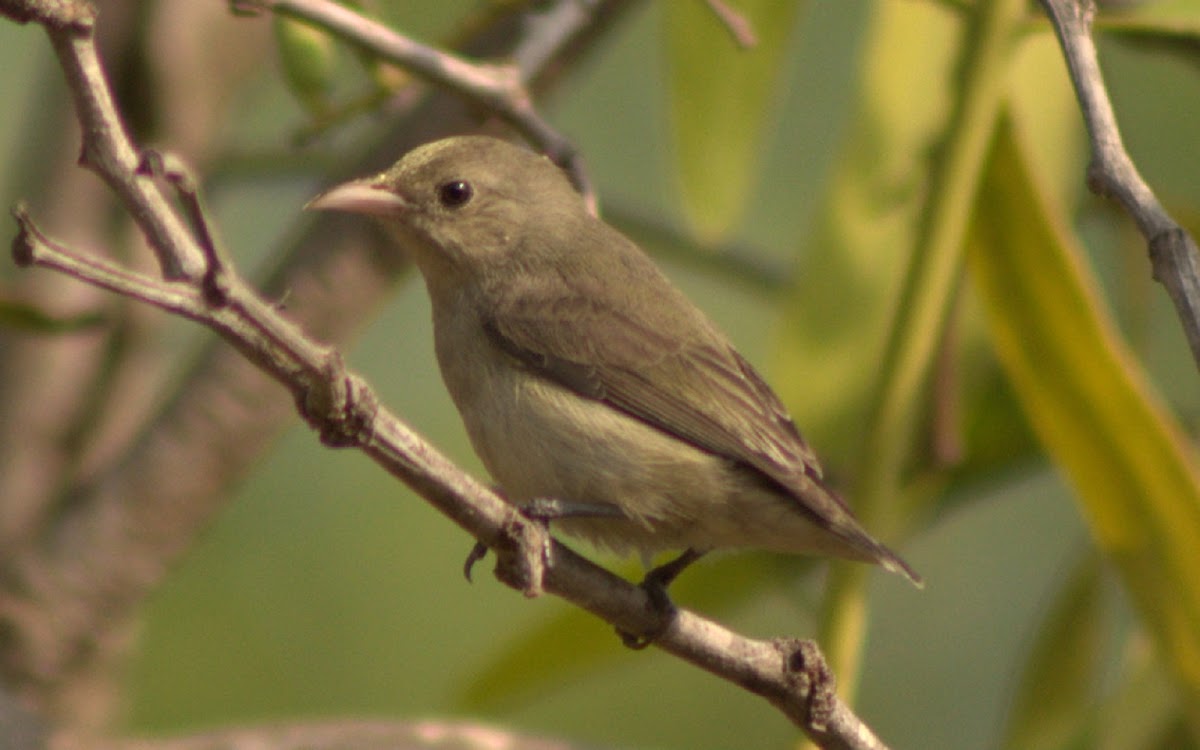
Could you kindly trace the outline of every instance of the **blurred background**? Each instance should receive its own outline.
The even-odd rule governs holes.
[[[638,239],[768,377],[852,504],[870,455],[886,347],[912,259],[940,216],[938,193],[951,183],[972,186],[957,209],[967,223],[954,245],[978,255],[988,243],[986,212],[1017,201],[998,235],[1029,249],[1028,226],[1046,226],[1068,240],[1037,252],[1073,258],[1062,274],[1096,293],[1079,312],[1116,323],[1102,345],[1122,352],[1116,369],[1153,416],[1095,418],[1093,429],[1113,446],[1175,444],[1191,477],[1199,399],[1196,369],[1167,296],[1152,280],[1144,243],[1125,216],[1084,189],[1087,141],[1054,36],[1033,6],[1017,19],[1002,68],[987,85],[1000,91],[976,182],[946,173],[967,86],[976,74],[980,8],[969,2],[736,3],[756,24],[759,47],[742,51],[701,3],[648,3],[631,6],[562,76],[543,111],[585,156],[605,216]],[[171,735],[230,724],[326,717],[464,717],[596,746],[660,748],[790,747],[797,731],[766,703],[658,651],[628,652],[605,624],[549,596],[528,602],[490,577],[490,557],[468,585],[460,570],[473,541],[361,455],[327,449],[295,418],[140,611],[132,657],[122,671],[121,732]],[[1087,443],[1057,437],[1035,417],[1051,382],[1072,389],[1074,371],[1031,381],[1003,343],[1005,294],[1015,307],[1033,294],[975,256],[950,264],[954,280],[937,346],[905,425],[899,491],[866,509],[863,520],[926,577],[924,591],[874,569],[860,593],[869,614],[859,653],[858,713],[893,747],[1196,747],[1196,688],[1176,671],[1136,590],[1140,579],[1106,553],[1102,501],[1088,502]],[[202,161],[210,207],[235,262],[254,279],[274,269],[282,246],[308,221],[300,209],[388,119],[387,108],[349,117],[342,110],[380,79],[400,86],[399,74],[366,75],[355,54],[325,38],[332,82],[316,94],[290,83],[270,17],[236,18],[221,10],[193,27],[200,47],[228,37],[249,61],[201,134],[154,143]],[[1200,229],[1200,154],[1195,137],[1200,119],[1200,9],[1192,2],[1160,2],[1101,17],[1100,56],[1129,151],[1170,212],[1194,233]],[[673,590],[675,600],[751,637],[814,637],[830,627],[829,564],[750,552],[715,555],[688,571]],[[409,273],[358,337],[341,348],[390,408],[473,474],[485,478],[435,370],[425,289]],[[64,150],[69,99],[44,33],[1,22],[0,197],[39,199],[37,176],[51,149]],[[457,38],[493,9],[479,2],[378,3],[374,11],[400,31],[433,44]],[[144,394],[151,411],[211,334],[153,312],[146,345],[165,371],[162,390]],[[165,35],[182,3],[130,3],[145,35]],[[998,194],[1011,180],[1013,142],[1039,191],[1037,201]],[[162,98],[187,95],[189,75],[174,74],[138,84]],[[0,290],[10,300],[29,274],[2,264]],[[1083,345],[1063,356],[1088,373],[1092,351]],[[600,561],[636,579],[639,564],[599,556]],[[1129,500],[1134,514],[1158,501],[1149,491]],[[46,218],[46,229],[62,234],[68,220]],[[1056,286],[1058,270],[1038,278]]]

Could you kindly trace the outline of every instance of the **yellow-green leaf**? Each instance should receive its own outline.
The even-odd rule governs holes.
[[[1118,7],[1103,10],[1097,17],[1095,23],[1097,29],[1146,38],[1157,38],[1164,40],[1175,38],[1181,41],[1194,41],[1200,34],[1200,7],[1195,0],[1155,0],[1125,7]]]
[[[323,30],[294,19],[277,14],[272,18],[280,62],[289,89],[301,104],[315,117],[322,117],[329,109],[328,96],[333,84],[336,65],[336,46],[332,38]]]
[[[927,190],[921,178],[929,169],[929,147],[946,123],[955,56],[961,32],[957,18],[932,4],[878,3],[872,6],[851,126],[836,164],[813,233],[803,241],[801,270],[785,304],[772,378],[791,411],[829,464],[854,453],[862,439],[861,410],[878,375],[876,365],[918,227],[919,215]]]
[[[702,1],[664,3],[666,55],[677,172],[686,215],[695,232],[706,242],[715,242],[737,225],[755,176],[764,128],[778,94],[777,86],[793,28],[802,3],[797,0],[744,0],[730,5],[750,23],[757,41],[750,49],[739,48],[730,31]]]
[[[978,204],[969,253],[969,269],[987,309],[993,343],[1028,417],[1045,448],[1070,479],[1097,546],[1116,564],[1132,599],[1192,706],[1200,706],[1200,474],[1186,439],[1115,330],[1077,244],[1056,207],[1038,183],[1012,120],[1007,118],[997,134]]]

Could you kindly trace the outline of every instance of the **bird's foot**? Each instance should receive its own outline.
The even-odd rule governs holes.
[[[645,633],[635,634],[618,628],[617,633],[626,647],[636,650],[644,649],[658,640],[667,629],[678,610],[668,595],[667,589],[683,570],[700,558],[705,553],[689,548],[676,558],[647,572],[640,586],[646,593],[651,611],[655,616],[658,625]]]
[[[474,565],[485,557],[488,551],[488,547],[483,542],[477,541],[468,554],[464,563],[463,572],[466,579],[469,583],[473,583],[472,576],[472,572]]]
[[[548,522],[539,518],[532,518],[522,510],[512,515],[504,526],[501,542],[494,548],[497,555],[495,574],[504,583],[523,592],[525,596],[531,598],[539,596],[544,592],[544,579],[547,568],[552,564],[554,540],[550,534]],[[466,567],[470,567],[486,554],[486,546],[481,550],[482,544],[478,543],[468,556]]]
[[[537,497],[520,507],[520,512],[528,518],[548,524],[552,521],[571,518],[625,518],[625,514],[616,506],[609,504],[566,501],[550,497]]]

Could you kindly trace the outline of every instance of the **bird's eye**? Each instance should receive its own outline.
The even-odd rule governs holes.
[[[458,208],[468,203],[473,196],[473,188],[469,182],[462,180],[453,180],[442,184],[438,188],[438,199],[443,206],[453,209]]]

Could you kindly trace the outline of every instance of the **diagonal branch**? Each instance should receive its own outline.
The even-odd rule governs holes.
[[[223,296],[218,303],[203,289],[203,282],[162,282],[74,252],[45,236],[33,223],[24,207],[14,210],[20,231],[12,246],[17,263],[54,269],[89,283],[196,321],[216,331],[292,392],[307,419],[329,445],[356,446],[461,527],[498,554],[497,577],[530,596],[545,590],[564,598],[602,618],[624,633],[654,634],[656,646],[769,700],[823,748],[883,748],[882,744],[834,693],[833,679],[815,643],[791,639],[751,640],[684,609],[663,614],[643,589],[599,567],[554,540],[544,569],[528,563],[541,558],[546,532],[456,466],[382,406],[363,379],[346,369],[335,351],[307,338],[300,329],[259,296],[228,266],[221,268]],[[9,629],[28,633],[29,623],[21,622],[21,608],[0,609]],[[29,596],[38,596],[48,582],[36,574],[19,583]],[[49,566],[30,563],[26,571],[61,570],[62,559]],[[92,562],[76,550],[71,552],[85,565]],[[123,523],[136,524],[142,519],[122,518]],[[63,554],[56,547],[45,554]]]
[[[276,383],[253,363],[219,341],[210,341],[156,410],[129,431],[135,438],[88,475],[87,484],[52,482],[52,495],[37,498],[44,510],[20,536],[21,545],[5,544],[0,554],[0,675],[17,675],[24,698],[48,716],[69,717],[74,724],[94,722],[112,689],[110,677],[128,647],[127,624],[138,604],[158,586],[171,567],[230,498],[230,489],[247,475],[295,413]],[[371,226],[330,215],[302,225],[262,286],[268,298],[287,298],[289,315],[320,340],[350,340],[388,296],[407,265],[401,256],[380,243]],[[533,8],[499,8],[462,40],[464,47],[480,57],[510,57],[519,62],[539,96],[565,82],[572,66],[632,3],[627,0],[587,1],[588,16],[564,11],[579,0],[559,0]],[[415,144],[479,126],[480,112],[453,94],[418,85],[419,95],[359,159],[346,162],[343,178],[382,168]],[[69,0],[0,0],[0,15],[42,22],[48,34],[92,34],[88,4]],[[106,135],[89,144],[94,150],[121,149],[143,162],[114,108],[96,108],[96,122],[85,121],[85,137],[100,129]],[[195,253],[200,260],[194,272],[207,276],[205,254],[192,243],[189,232],[174,234],[167,252]],[[187,224],[171,214],[172,201],[159,200],[148,211],[153,220]],[[114,173],[119,184],[134,179],[158,193],[159,184],[135,169]],[[103,75],[69,78],[71,89],[109,86]],[[20,610],[23,628],[7,630],[2,623],[11,609]],[[76,98],[112,99],[109,90],[72,95]],[[39,556],[24,560],[26,546],[42,546]],[[127,406],[117,402],[107,407],[124,412]],[[127,405],[141,415],[143,404]]]
[[[1088,185],[1093,192],[1116,199],[1136,223],[1148,246],[1154,278],[1165,287],[1174,304],[1196,363],[1200,368],[1200,253],[1194,239],[1169,215],[1140,174],[1124,146],[1100,69],[1097,52],[1091,33],[1094,5],[1092,0],[1040,0],[1054,27],[1064,54],[1091,141],[1091,163],[1088,169]]]

